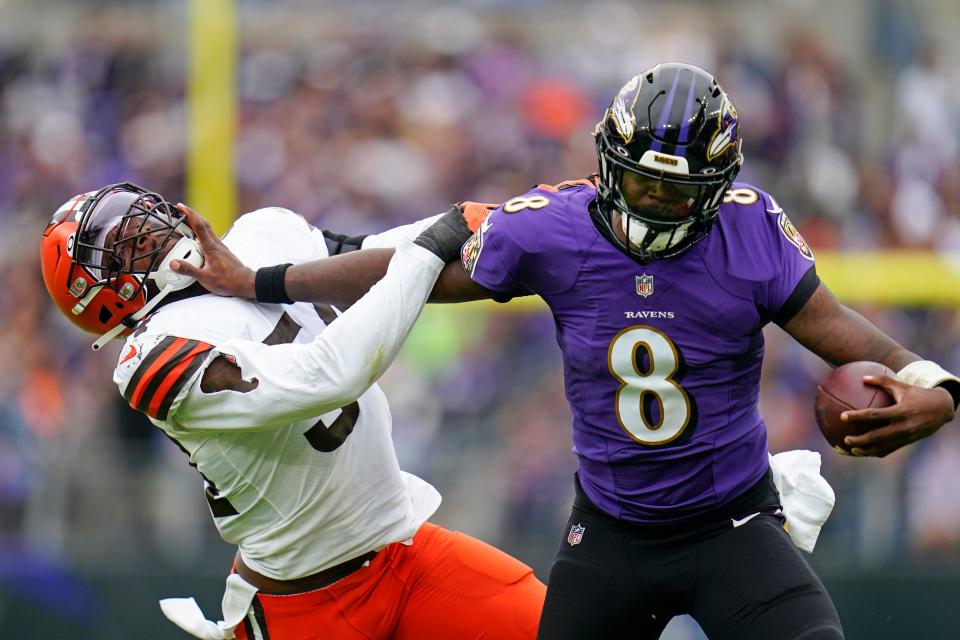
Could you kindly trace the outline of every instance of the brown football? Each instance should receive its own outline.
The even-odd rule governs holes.
[[[893,371],[880,363],[863,361],[858,361],[846,364],[836,368],[821,382],[817,390],[815,402],[816,421],[826,440],[840,453],[849,453],[850,449],[842,440],[847,436],[861,434],[884,425],[863,426],[841,421],[840,416],[842,411],[886,407],[895,403],[893,397],[882,388],[863,383],[863,376],[896,375]]]

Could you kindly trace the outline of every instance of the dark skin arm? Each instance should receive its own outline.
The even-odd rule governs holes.
[[[348,308],[385,275],[389,263],[394,253],[394,249],[370,249],[322,259],[290,267],[285,274],[285,288],[291,299]],[[178,208],[185,214],[200,243],[204,258],[204,265],[198,269],[186,263],[175,260],[171,266],[177,272],[195,277],[206,290],[221,295],[255,299],[254,271],[242,264],[222,242],[207,221],[185,205],[179,203]],[[446,265],[435,285],[429,302],[459,302],[490,298],[489,291],[472,281],[459,263],[454,262]],[[201,390],[206,393],[228,390],[247,392],[257,388],[258,380],[244,381],[239,367],[225,356],[218,356],[205,370],[201,380]]]
[[[294,300],[330,304],[343,308],[348,307],[361,297],[378,281],[383,277],[394,251],[390,249],[368,249],[292,266],[286,271],[284,283],[287,293]],[[491,298],[490,292],[470,279],[459,262],[450,262],[442,271],[428,299],[432,303],[448,303],[470,301]]]
[[[368,291],[385,273],[387,264],[394,253],[393,249],[375,249],[353,252],[288,268],[285,279],[288,294],[295,300],[320,302],[346,308]],[[449,263],[441,273],[430,297],[430,302],[456,302],[489,298],[489,292],[469,279],[459,263]],[[219,356],[206,368],[201,379],[201,390],[206,393],[228,390],[247,392],[258,387],[258,380],[244,381],[239,366],[225,356]],[[217,289],[228,291],[248,286],[253,291],[253,272],[237,261],[237,265],[250,273],[241,275],[237,269],[237,279],[222,283]]]
[[[384,276],[393,253],[393,249],[369,249],[321,259],[293,266],[286,270],[284,283],[287,294],[291,299],[346,308],[353,304]],[[195,277],[208,291],[220,295],[255,299],[254,271],[242,264],[222,242],[207,221],[185,205],[177,204],[178,208],[186,215],[188,223],[194,230],[204,255],[204,265],[199,269],[180,261],[174,261],[171,266],[176,272]],[[429,302],[461,302],[491,298],[488,290],[472,281],[458,262],[448,263],[439,277],[429,298]]]
[[[248,392],[257,388],[260,382],[256,379],[249,381],[243,380],[240,368],[227,356],[220,355],[211,362],[204,371],[201,381],[201,391],[208,394],[220,391],[229,390],[241,392]]]
[[[860,360],[880,362],[895,371],[922,358],[904,348],[859,314],[840,303],[822,282],[810,299],[783,328],[801,344],[834,366]],[[843,412],[842,419],[871,426],[890,424],[859,436],[848,436],[845,441],[855,455],[882,457],[919,439],[930,436],[954,417],[954,403],[951,394],[942,387],[927,389],[907,384],[891,376],[864,377],[866,383],[883,388],[893,396],[895,404],[886,408]]]

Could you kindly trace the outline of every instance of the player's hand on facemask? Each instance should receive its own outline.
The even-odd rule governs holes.
[[[451,208],[426,229],[415,239],[414,243],[430,251],[446,263],[458,260],[460,256],[460,251],[464,243],[470,238],[474,231],[465,216],[463,205],[452,205]]]
[[[941,387],[928,389],[908,384],[890,376],[864,378],[866,383],[883,388],[894,398],[895,404],[882,408],[874,408],[844,412],[845,420],[871,427],[871,431],[859,436],[847,436],[844,441],[851,448],[851,453],[856,456],[883,457],[904,446],[933,434],[942,426],[954,418],[953,398],[947,390]]]
[[[199,268],[180,260],[171,261],[171,268],[177,273],[193,277],[208,291],[219,295],[241,297],[253,299],[255,295],[255,272],[242,264],[239,260],[223,243],[213,230],[209,222],[186,205],[180,203],[176,206],[185,216],[199,243],[204,257],[204,264]]]

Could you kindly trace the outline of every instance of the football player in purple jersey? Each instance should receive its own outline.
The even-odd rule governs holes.
[[[756,186],[734,182],[742,163],[740,125],[735,105],[711,74],[687,64],[667,63],[642,72],[622,87],[595,130],[600,173],[589,179],[536,187],[495,207],[465,203],[464,214],[486,219],[462,250],[461,264],[447,265],[430,300],[449,301],[540,295],[556,318],[557,340],[563,353],[566,394],[573,417],[573,442],[578,461],[575,500],[550,577],[539,638],[657,638],[673,615],[691,614],[711,638],[843,638],[839,617],[825,589],[785,532],[780,496],[771,479],[765,424],[757,409],[765,324],[774,323],[833,366],[859,360],[880,361],[899,374],[869,381],[891,393],[897,402],[889,408],[847,412],[848,420],[886,426],[847,440],[856,456],[882,456],[933,433],[952,419],[960,396],[960,380],[904,348],[857,313],[839,303],[817,276],[813,253],[774,198]],[[366,250],[286,270],[284,297],[348,305],[384,273],[390,251]],[[182,267],[213,292],[265,299],[254,274],[209,238],[204,269]]]

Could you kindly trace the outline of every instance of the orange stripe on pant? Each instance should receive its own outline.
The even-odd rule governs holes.
[[[426,523],[419,530],[410,546],[399,543],[390,545],[378,554],[369,565],[326,588],[295,595],[279,596],[256,594],[262,609],[261,619],[271,640],[317,640],[333,638],[347,640],[424,640],[433,638],[447,640],[523,640],[535,638],[546,589],[526,565],[497,549],[469,536]],[[238,640],[252,640],[242,623],[234,630]]]

